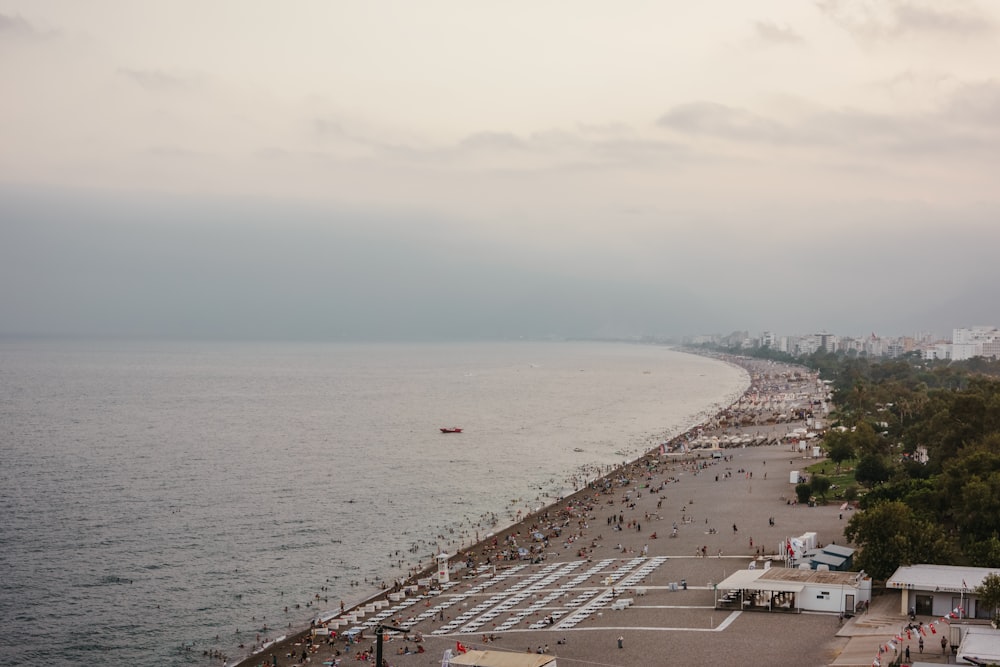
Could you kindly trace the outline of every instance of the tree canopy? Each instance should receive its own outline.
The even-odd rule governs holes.
[[[995,621],[1000,615],[1000,574],[996,573],[990,573],[984,579],[981,584],[974,589],[974,593],[977,595],[980,605],[992,610],[992,617]]]
[[[900,501],[885,501],[852,516],[845,530],[845,537],[859,546],[859,552],[855,559],[855,564],[876,579],[886,580],[899,566],[925,562],[934,563],[948,563],[955,555],[951,543],[940,526],[919,518],[910,507]]]

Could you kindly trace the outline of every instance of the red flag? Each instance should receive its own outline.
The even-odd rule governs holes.
[[[456,652],[462,654],[466,653],[467,652],[467,648],[463,646],[461,642],[456,641]]]

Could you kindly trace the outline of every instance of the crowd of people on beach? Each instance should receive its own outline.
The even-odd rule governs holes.
[[[807,376],[770,375],[764,370],[750,369],[750,386],[736,402],[722,410],[705,423],[692,428],[632,461],[625,462],[587,481],[583,475],[577,481],[580,491],[533,514],[524,515],[519,510],[512,525],[496,531],[500,521],[498,515],[483,516],[477,526],[494,530],[483,540],[475,528],[475,541],[457,549],[448,566],[457,572],[474,570],[483,566],[503,567],[514,562],[538,562],[567,553],[585,559],[604,542],[604,533],[593,529],[592,522],[597,515],[605,514],[605,529],[613,533],[622,531],[649,532],[648,539],[658,539],[660,531],[654,528],[663,518],[660,512],[644,511],[636,514],[637,502],[644,494],[657,496],[656,509],[661,509],[670,485],[676,483],[681,475],[697,476],[715,465],[732,462],[732,455],[724,450],[716,457],[670,456],[671,452],[683,452],[706,434],[777,419],[787,404],[777,402],[774,396],[792,397],[802,387],[817,392],[815,378]],[[260,650],[266,639],[254,643],[256,658],[250,664],[256,667],[276,667],[279,654],[283,664],[305,663],[318,645],[307,631],[293,638],[307,642],[299,655],[271,645],[272,653]],[[404,589],[433,577],[437,566],[432,557],[410,566],[405,576],[374,582],[384,595]],[[360,649],[360,637],[338,636],[332,632],[324,642],[334,646],[334,660],[349,654],[355,660],[374,661],[373,644]],[[681,502],[681,525],[693,522],[688,503]],[[412,650],[406,643],[395,651],[400,655],[425,651],[418,641]],[[727,470],[715,473],[715,481],[731,480],[735,472]],[[708,545],[702,545],[695,550],[695,556],[709,558]],[[754,473],[742,468],[735,473],[749,480]],[[453,533],[437,535],[438,542],[455,538]],[[635,552],[618,543],[617,549],[622,555]],[[809,408],[804,407],[792,417],[804,417],[809,414]],[[706,533],[713,535],[716,531],[705,517]],[[483,635],[483,645],[495,641],[495,636]],[[400,552],[395,552],[399,568],[405,565]],[[674,521],[669,535],[676,536],[679,524]],[[221,652],[213,652],[210,657],[228,660]],[[419,548],[415,542],[408,552],[418,554]],[[341,601],[340,613],[350,612]],[[749,547],[754,548],[753,537],[748,537]],[[716,557],[723,557],[722,549],[717,549]],[[733,524],[734,535],[739,528]],[[641,548],[646,554],[648,545]]]

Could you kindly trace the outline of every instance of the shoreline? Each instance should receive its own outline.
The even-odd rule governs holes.
[[[671,470],[685,470],[705,458],[706,450],[685,450],[682,446],[692,442],[697,436],[719,428],[720,423],[729,424],[734,414],[749,412],[750,398],[768,394],[769,388],[759,385],[755,374],[765,367],[803,372],[803,368],[786,364],[726,355],[702,355],[741,369],[746,375],[746,385],[742,392],[731,396],[728,404],[723,401],[697,415],[697,420],[665,443],[666,449],[681,449],[676,453],[664,457],[661,446],[655,446],[620,464],[611,464],[582,487],[561,498],[555,498],[531,511],[524,513],[467,545],[463,542],[448,559],[451,572],[460,580],[465,573],[465,562],[471,558],[474,567],[492,562],[497,570],[518,563],[510,560],[497,560],[495,554],[510,540],[516,540],[553,514],[559,515],[561,506],[572,507],[586,506],[589,501],[597,500],[602,492],[614,488],[616,479],[633,477],[644,464],[663,463]],[[394,585],[373,592],[332,615],[331,620],[344,617],[374,603],[387,601],[390,595],[435,575],[438,569],[433,562],[425,567],[407,566],[408,576],[396,578]],[[274,655],[280,665],[299,663],[286,657],[289,647],[302,643],[312,630],[310,626],[288,632],[288,634],[260,649],[237,660],[234,665],[253,665]],[[790,432],[793,421],[778,427],[771,427],[772,434]],[[699,354],[689,350],[676,350],[688,354]]]

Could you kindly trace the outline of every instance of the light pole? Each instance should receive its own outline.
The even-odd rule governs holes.
[[[383,635],[386,630],[406,633],[407,630],[383,624],[379,624],[375,629],[377,634],[376,641],[376,667],[382,667],[383,661]]]

